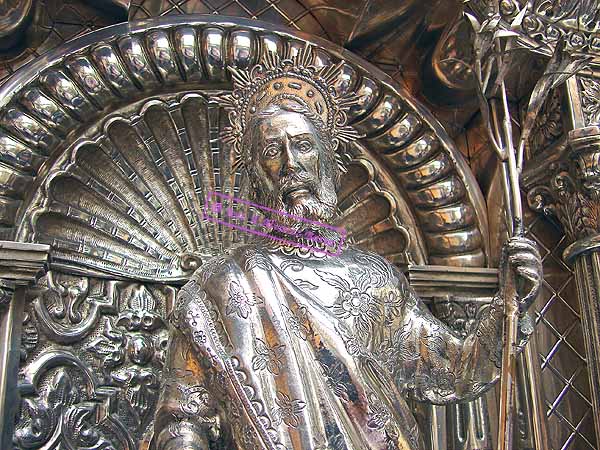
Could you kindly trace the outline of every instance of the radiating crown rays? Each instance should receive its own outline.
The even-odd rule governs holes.
[[[358,139],[361,135],[352,127],[347,125],[349,109],[358,102],[356,93],[352,92],[339,93],[336,89],[345,63],[330,64],[319,67],[315,65],[316,55],[311,46],[307,44],[302,48],[298,49],[295,54],[283,59],[276,53],[267,50],[260,62],[248,70],[229,66],[233,83],[233,90],[231,94],[221,96],[221,104],[229,113],[230,126],[224,128],[222,134],[223,140],[232,145],[236,153],[235,167],[241,166],[244,162],[242,143],[242,137],[252,114],[260,110],[260,105],[265,106],[279,95],[287,95],[296,99],[299,103],[307,106],[319,115],[330,134],[335,150],[339,150],[339,143],[347,143]],[[345,173],[345,168],[337,151],[336,161],[341,171]]]

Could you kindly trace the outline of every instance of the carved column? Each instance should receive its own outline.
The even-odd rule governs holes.
[[[575,179],[565,176],[562,189],[563,202],[572,208],[572,214],[568,214],[569,207],[561,209],[564,213],[561,218],[561,222],[569,227],[567,231],[575,241],[563,252],[566,261],[574,264],[578,294],[581,307],[581,316],[590,384],[591,397],[597,440],[600,436],[600,262],[600,225],[597,213],[600,207],[600,127],[593,126],[574,130],[569,135],[571,156],[574,160],[576,172]]]
[[[528,191],[529,204],[534,209],[557,218],[563,227],[567,236],[572,242],[562,255],[568,263],[574,265],[584,339],[596,436],[600,438],[600,126],[592,125],[573,129],[569,132],[567,140],[558,143],[541,154],[530,165],[531,169],[525,173],[524,184]]]
[[[26,286],[36,281],[38,277],[42,275],[47,268],[49,246],[40,244],[27,244],[9,241],[0,241],[0,448],[12,448],[12,428],[14,424],[14,415],[18,406],[17,381],[18,367],[20,355],[20,339],[23,310],[23,297]]]

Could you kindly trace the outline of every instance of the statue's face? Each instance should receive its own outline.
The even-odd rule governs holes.
[[[325,165],[331,164],[332,158],[328,158],[326,152],[330,151],[320,139],[313,123],[300,113],[281,110],[259,120],[253,133],[252,152],[254,163],[258,166],[255,172],[268,201],[268,206],[284,210],[290,213],[318,220],[326,220],[330,218],[337,201],[330,168]]]
[[[285,204],[292,206],[301,203],[314,194],[311,189],[310,184],[319,179],[319,161],[324,149],[320,142],[316,137],[316,131],[313,126],[303,115],[294,112],[282,111],[275,115],[261,120],[256,131],[256,148],[259,163],[275,189],[281,196]]]

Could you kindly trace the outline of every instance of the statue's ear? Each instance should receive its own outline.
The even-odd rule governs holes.
[[[335,154],[337,155],[338,154],[338,150],[340,146],[340,142],[337,138],[333,137],[332,137],[330,141],[331,141],[331,148],[334,153]]]

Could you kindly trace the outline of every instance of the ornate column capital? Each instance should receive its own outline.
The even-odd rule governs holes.
[[[564,256],[567,261],[572,261],[578,255],[600,247],[600,126],[593,125],[571,130],[568,136],[547,149],[529,163],[530,168],[523,175],[523,186],[526,190],[529,205],[532,209],[559,221],[572,243],[565,251]]]

